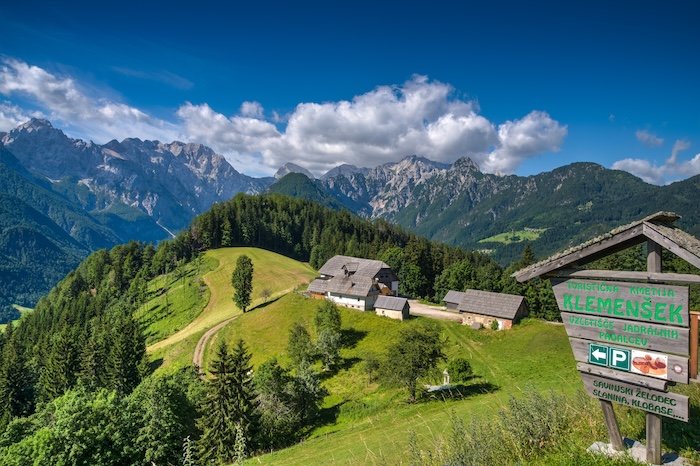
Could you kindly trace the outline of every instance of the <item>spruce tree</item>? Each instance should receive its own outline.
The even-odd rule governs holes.
[[[240,339],[232,353],[222,340],[217,347],[216,356],[209,371],[214,378],[210,381],[203,411],[204,415],[198,421],[198,425],[203,432],[198,444],[199,457],[204,465],[212,462],[221,463],[230,463],[241,457],[235,446],[241,444],[240,434],[242,432],[245,439],[245,444],[249,447],[252,434],[255,429],[255,406],[250,374],[250,355]]]

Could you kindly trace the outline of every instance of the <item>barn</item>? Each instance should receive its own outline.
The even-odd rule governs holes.
[[[485,327],[491,327],[494,321],[498,322],[498,329],[508,329],[528,315],[528,309],[523,296],[475,290],[467,290],[463,293],[450,290],[443,300],[449,310],[455,308],[462,316],[462,321],[464,325],[480,324]]]
[[[365,311],[374,309],[377,298],[381,296],[395,296],[398,289],[398,278],[388,265],[381,261],[358,258],[338,255],[333,257],[323,265],[319,271],[320,277],[312,281],[307,290],[307,294],[311,297],[319,299],[328,299],[339,305]]]

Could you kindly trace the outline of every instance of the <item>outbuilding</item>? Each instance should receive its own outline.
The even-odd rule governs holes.
[[[404,320],[408,318],[410,314],[410,306],[408,300],[404,298],[389,296],[379,296],[375,303],[376,314],[380,316],[385,316],[393,319]]]
[[[449,310],[451,305],[456,304],[456,309],[462,316],[462,323],[465,325],[480,324],[485,327],[491,327],[495,320],[499,329],[508,329],[528,315],[527,305],[523,296],[469,289],[463,292],[449,291],[444,300]]]

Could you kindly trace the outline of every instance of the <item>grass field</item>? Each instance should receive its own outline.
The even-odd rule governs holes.
[[[470,361],[476,375],[456,393],[423,398],[418,404],[407,404],[405,391],[369,382],[363,360],[369,355],[381,356],[398,336],[399,328],[421,322],[421,317],[402,322],[379,317],[371,313],[341,308],[344,347],[341,351],[342,363],[335,371],[321,373],[322,383],[329,393],[323,403],[320,419],[303,442],[286,449],[253,458],[247,463],[290,465],[412,464],[410,437],[421,449],[436,451],[452,429],[450,419],[456,416],[468,423],[474,418],[496,423],[512,397],[520,398],[526,393],[555,393],[575,402],[579,427],[575,435],[562,441],[561,448],[535,464],[581,464],[580,452],[571,457],[569,451],[582,452],[594,441],[607,439],[598,402],[581,393],[582,385],[564,327],[537,320],[527,320],[508,331],[475,330],[452,322],[436,321],[446,339],[445,352],[448,358],[465,357]],[[163,339],[149,346],[150,357],[163,372],[190,366],[195,346],[207,329],[236,316],[210,340],[204,354],[204,368],[208,366],[216,341],[223,338],[232,345],[239,337],[244,340],[251,354],[254,367],[275,356],[285,368],[291,364],[286,352],[289,329],[297,321],[304,323],[314,340],[313,318],[319,302],[290,291],[310,281],[316,274],[309,266],[263,250],[238,248],[208,251],[198,266],[190,264],[179,276],[162,277],[148,289],[152,298],[142,316],[161,315],[148,326]],[[230,275],[240,254],[248,254],[254,265],[253,303],[249,312],[243,314],[233,305]],[[665,442],[677,450],[698,444],[698,433],[689,434],[687,429],[700,432],[698,422],[688,425],[674,421],[665,421]],[[623,435],[644,440],[644,415],[638,410],[617,409]],[[172,309],[179,309],[174,315],[162,313],[162,294],[159,290],[168,285]],[[420,383],[439,383],[444,363],[437,372]],[[196,266],[205,272],[200,286],[190,268]],[[270,291],[267,301],[260,296],[263,288]],[[195,315],[192,322],[179,329],[187,318]],[[198,290],[206,284],[198,295],[192,294],[192,285]],[[699,407],[690,410],[700,420]],[[595,460],[584,464],[611,464]],[[199,296],[193,301],[187,296]]]
[[[324,401],[322,421],[303,443],[281,451],[255,458],[250,464],[354,464],[381,463],[396,464],[407,461],[408,431],[415,431],[419,441],[429,444],[447,428],[451,413],[467,418],[476,415],[493,416],[506,403],[511,395],[518,395],[528,386],[544,392],[554,386],[558,392],[573,395],[582,386],[563,326],[550,325],[540,321],[529,320],[507,332],[477,331],[455,323],[438,321],[447,340],[446,353],[449,359],[459,356],[469,358],[476,375],[455,399],[442,399],[410,405],[405,403],[406,395],[403,391],[368,383],[368,377],[363,368],[363,358],[369,354],[383,354],[402,326],[414,325],[423,318],[400,322],[357,311],[341,308],[344,340],[350,345],[341,351],[344,362],[336,373],[324,373],[323,386],[331,393]],[[285,352],[289,330],[294,322],[301,321],[313,335],[313,315],[319,302],[296,294],[289,294],[276,301],[237,318],[218,334],[232,344],[239,338],[243,338],[253,356],[252,361],[254,366],[274,356],[284,365],[290,365]],[[432,379],[423,382],[436,383],[442,379],[441,368]]]
[[[483,243],[494,242],[506,244],[516,243],[524,241],[533,241],[539,238],[539,236],[547,229],[530,229],[528,230],[521,230],[503,233],[487,238],[480,240],[479,243]]]
[[[170,315],[162,315],[160,320],[154,319],[148,328],[168,329],[156,334],[163,338],[156,341],[152,338],[148,350],[153,360],[160,360],[161,368],[173,370],[190,365],[196,343],[206,330],[230,318],[242,314],[232,301],[233,291],[230,280],[237,258],[244,253],[251,258],[254,267],[252,300],[251,309],[266,302],[262,295],[263,290],[269,290],[268,302],[288,293],[298,286],[308,284],[317,274],[308,265],[268,251],[254,248],[224,248],[209,251],[202,258],[201,270],[210,270],[202,275],[202,284],[188,288],[187,283],[189,274],[196,264],[192,263],[187,266],[184,279],[179,279],[187,284],[173,286],[168,298],[172,302],[171,308],[178,310]],[[150,309],[162,309],[164,297],[160,295],[151,300],[144,308]],[[162,284],[158,282],[150,284],[152,289],[158,289]],[[192,300],[193,292],[193,287],[200,298]],[[187,315],[197,314],[187,323]],[[205,291],[199,291],[199,287],[206,287]],[[196,281],[196,277],[192,276],[189,280]]]

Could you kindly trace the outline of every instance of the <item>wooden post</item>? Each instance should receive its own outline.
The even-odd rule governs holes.
[[[661,464],[661,448],[662,426],[662,419],[660,415],[651,413],[647,413],[646,418],[646,433],[647,453],[646,458],[649,463],[656,465]],[[648,239],[647,242],[647,272],[652,273],[658,273],[662,272],[662,249],[660,244]]]
[[[651,240],[647,240],[647,272],[654,273],[660,273],[662,270],[662,250],[661,245]]]
[[[699,338],[698,334],[699,330],[698,321],[700,317],[700,312],[691,312],[690,315],[691,319],[690,324],[690,350],[689,375],[691,379],[696,379],[698,375],[698,352]]]
[[[612,402],[600,398],[600,401],[604,417],[608,430],[612,448],[617,451],[624,451],[625,449],[623,440],[618,425],[613,407]]]
[[[662,455],[661,448],[661,441],[662,423],[661,416],[647,412],[647,425],[646,436],[647,448],[646,461],[654,465],[661,465],[662,463],[661,459]]]

